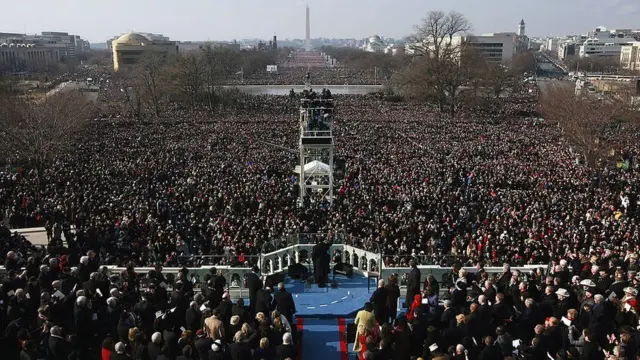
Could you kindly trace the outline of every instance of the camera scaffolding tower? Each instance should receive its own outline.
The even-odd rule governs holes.
[[[310,84],[307,80],[305,84],[309,93],[301,100],[300,109],[299,173],[300,199],[300,206],[304,206],[306,199],[314,200],[319,198],[319,202],[327,202],[330,206],[333,201],[333,194],[334,180],[333,176],[334,166],[334,157],[333,120],[333,99],[317,97],[310,89]]]

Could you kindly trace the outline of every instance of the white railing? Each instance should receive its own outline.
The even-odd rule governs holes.
[[[352,265],[355,272],[367,277],[371,275],[377,276],[382,279],[387,279],[390,275],[395,274],[401,279],[400,287],[407,285],[401,280],[412,270],[407,267],[385,267],[382,254],[375,251],[376,246],[370,246],[374,251],[362,249],[349,244],[357,244],[352,241],[354,238],[341,234],[334,234],[330,236],[333,243],[330,249],[331,261],[340,261]],[[317,234],[300,234],[292,235],[280,241],[290,245],[280,249],[276,249],[267,253],[260,253],[258,262],[262,275],[267,276],[287,271],[290,264],[301,263],[312,263],[311,255],[313,248],[317,242],[329,237],[328,234],[319,233]],[[241,297],[247,293],[244,284],[244,275],[251,271],[251,267],[235,267],[227,265],[204,265],[197,267],[188,267],[189,273],[188,277],[198,288],[212,267],[216,268],[219,274],[226,277],[228,285],[228,290],[234,298]],[[421,283],[430,275],[433,275],[438,282],[442,282],[444,275],[451,272],[452,267],[442,267],[435,265],[417,265],[421,272]],[[528,265],[520,267],[511,267],[512,271],[517,270],[528,272],[541,266],[546,268],[546,265]],[[28,236],[32,233],[42,233],[44,228],[34,228],[32,229],[19,229],[18,231]],[[182,267],[168,267],[163,269],[163,273],[176,275]],[[503,273],[503,267],[484,267],[485,271],[489,273]],[[139,267],[134,269],[137,274],[145,274],[155,269],[151,267]],[[120,273],[126,269],[114,265],[106,266],[111,273]],[[477,272],[476,267],[465,267],[464,269],[471,273]],[[0,265],[0,274],[6,272],[4,267]]]
[[[281,272],[287,271],[289,264],[311,262],[311,256],[312,250],[315,244],[298,244],[261,255],[260,263],[263,274],[270,275]],[[339,260],[342,262],[351,264],[356,272],[367,276],[369,272],[374,272],[379,273],[381,262],[381,255],[376,253],[364,250],[345,244],[333,244],[329,250],[332,260]]]

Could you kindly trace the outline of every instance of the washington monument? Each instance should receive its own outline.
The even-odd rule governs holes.
[[[308,4],[306,7],[306,31],[305,50],[307,51],[311,51],[311,46],[310,27],[310,12]]]

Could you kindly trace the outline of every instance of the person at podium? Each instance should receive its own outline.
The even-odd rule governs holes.
[[[325,240],[315,245],[312,252],[312,259],[314,263],[314,275],[315,281],[319,287],[326,287],[328,279],[330,268],[330,259],[329,250],[331,245],[331,241]]]

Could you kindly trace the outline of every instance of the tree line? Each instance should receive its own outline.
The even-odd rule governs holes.
[[[535,74],[535,58],[533,53],[528,51],[516,54],[512,60],[504,61],[500,58],[489,58],[465,40],[465,36],[472,30],[472,25],[464,15],[454,11],[447,13],[440,11],[430,11],[415,28],[415,33],[407,38],[407,51],[405,65],[393,78],[395,87],[401,90],[406,97],[435,103],[441,111],[446,111],[453,117],[460,102],[470,94],[474,98],[480,96],[484,97],[491,96],[498,98],[509,91],[516,92],[522,89],[525,74]]]
[[[283,57],[286,50],[280,52],[268,51],[242,51],[227,47],[215,47],[207,43],[201,49],[179,54],[175,61],[168,62],[161,55],[152,53],[146,54],[132,70],[115,74],[114,81],[120,82],[122,90],[126,94],[128,110],[137,117],[141,116],[143,112],[147,109],[156,116],[160,116],[162,111],[162,104],[168,102],[178,102],[195,107],[204,106],[212,111],[221,106],[227,104],[229,99],[235,97],[237,93],[231,90],[226,91],[219,86],[228,83],[229,78],[239,80],[245,76],[250,76],[264,70],[266,66],[278,63],[280,53]]]
[[[416,28],[415,34],[408,38],[407,59],[404,66],[394,76],[395,86],[404,92],[405,97],[433,103],[453,117],[459,104],[470,100],[466,96],[477,97],[480,90],[483,96],[499,97],[507,92],[519,93],[523,88],[525,77],[535,75],[536,63],[534,54],[530,52],[517,53],[511,62],[491,61],[459,37],[471,31],[472,25],[461,13],[453,12],[430,11]],[[633,91],[630,87],[611,96],[604,96],[591,93],[575,93],[573,83],[557,81],[546,87],[538,98],[538,110],[544,117],[546,122],[558,125],[566,141],[577,159],[591,169],[598,169],[613,161],[625,160],[623,166],[636,156],[628,152],[628,145],[636,142],[640,123],[640,112],[632,107]],[[602,62],[595,65],[581,64],[583,68],[601,66],[604,71],[611,64]]]

